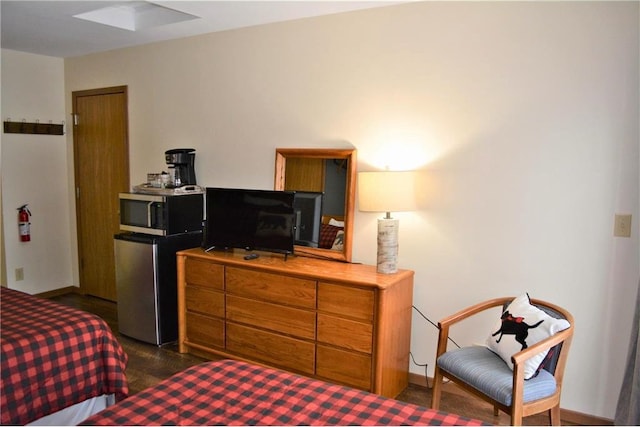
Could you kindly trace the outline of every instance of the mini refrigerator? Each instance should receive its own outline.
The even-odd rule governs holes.
[[[176,341],[178,337],[176,251],[200,246],[202,241],[202,231],[165,236],[158,236],[135,233],[122,233],[114,235],[114,242],[116,273],[118,328],[121,334],[145,342],[158,345]]]

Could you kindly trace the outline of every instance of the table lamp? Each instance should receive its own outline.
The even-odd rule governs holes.
[[[399,220],[391,217],[391,212],[411,211],[416,209],[414,182],[415,176],[413,172],[401,171],[381,171],[377,172],[359,172],[358,177],[359,211],[386,212],[386,217],[378,219],[377,256],[377,273],[391,274],[397,272],[398,238]]]

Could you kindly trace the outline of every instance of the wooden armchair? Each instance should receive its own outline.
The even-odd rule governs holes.
[[[563,376],[574,329],[574,318],[569,312],[553,304],[532,298],[530,303],[556,319],[566,319],[570,325],[568,329],[563,330],[512,355],[513,370],[496,354],[486,347],[480,346],[466,347],[447,351],[449,331],[451,326],[474,315],[497,306],[505,307],[515,298],[506,297],[494,299],[471,306],[440,321],[432,400],[432,409],[439,409],[443,377],[447,378],[468,392],[492,404],[496,417],[499,410],[511,415],[511,425],[521,425],[524,417],[542,412],[549,411],[551,425],[560,425],[560,400]],[[551,350],[543,363],[537,376],[528,380],[524,379],[524,361],[545,350]]]

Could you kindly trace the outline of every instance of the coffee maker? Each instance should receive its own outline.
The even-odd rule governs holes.
[[[169,165],[169,168],[174,169],[174,180],[173,184],[176,188],[185,185],[196,185],[196,181],[194,164],[195,156],[195,149],[189,148],[179,148],[165,151],[165,156],[166,164]]]

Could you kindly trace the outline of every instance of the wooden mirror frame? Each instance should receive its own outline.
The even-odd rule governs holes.
[[[357,162],[355,149],[294,149],[278,148],[276,151],[275,174],[275,190],[285,190],[286,162],[288,158],[336,159],[347,159],[344,219],[344,246],[343,251],[339,251],[330,249],[314,248],[296,245],[294,250],[295,254],[302,256],[309,256],[347,262],[351,262],[355,198],[355,192],[356,170]]]

